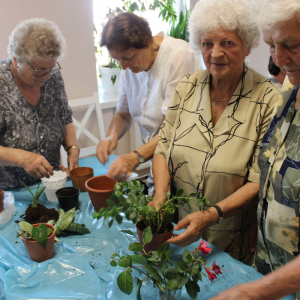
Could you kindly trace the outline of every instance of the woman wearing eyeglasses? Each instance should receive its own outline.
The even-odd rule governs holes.
[[[67,102],[67,98],[58,60],[65,54],[66,42],[59,29],[53,22],[42,19],[31,19],[20,23],[10,35],[8,49],[9,58],[0,62],[0,188],[5,190],[21,186],[20,180],[28,184],[38,182],[39,178],[46,177],[53,174],[53,170],[59,169],[60,155],[60,145],[64,146],[68,154],[68,166],[70,170],[78,166],[79,149],[72,120],[72,112]]]

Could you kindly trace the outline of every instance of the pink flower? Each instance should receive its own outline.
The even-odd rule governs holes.
[[[214,261],[212,265],[212,269],[215,273],[217,275],[222,274],[221,269],[221,267],[215,263],[217,261]]]
[[[203,242],[205,241],[201,240],[199,244],[199,248],[198,248],[202,253],[204,255],[208,254],[206,253],[211,253],[212,249],[207,247],[206,247],[208,243],[209,242],[204,243],[204,245]],[[203,243],[203,246],[202,245]]]
[[[209,277],[209,279],[212,283],[214,279],[217,278],[216,274],[215,274],[211,272],[206,268],[205,269]]]

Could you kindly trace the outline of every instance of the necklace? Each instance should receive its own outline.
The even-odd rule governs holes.
[[[211,97],[214,101],[215,99],[215,106],[219,106],[219,102],[225,102],[223,101],[227,100],[233,96],[230,96],[222,100],[218,100],[213,97],[211,93],[210,94]]]

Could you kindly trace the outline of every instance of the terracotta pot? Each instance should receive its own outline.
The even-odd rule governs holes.
[[[93,205],[95,210],[99,211],[100,208],[104,207],[104,208],[108,207],[108,204],[106,200],[108,200],[111,196],[114,189],[114,186],[116,182],[110,178],[104,175],[100,175],[89,179],[86,181],[85,186],[89,194],[89,196]]]
[[[92,168],[88,167],[79,167],[70,171],[70,174],[73,186],[79,188],[81,192],[86,192],[87,190],[85,187],[85,182],[90,178],[94,177],[94,172]]]
[[[66,212],[75,207],[78,208],[79,206],[79,199],[80,189],[76,187],[65,187],[56,191],[56,197],[57,197],[61,208]]]
[[[173,229],[174,227],[171,223],[170,226],[170,231],[166,232],[168,233],[158,234],[153,234],[153,238],[151,242],[145,245],[144,249],[146,252],[147,253],[150,251],[158,251],[158,248],[167,240],[171,238],[173,234]],[[137,232],[141,244],[143,244],[142,241],[143,232],[146,227],[143,220],[141,220],[136,224]]]
[[[22,241],[25,245],[25,247],[31,259],[32,260],[38,262],[42,262],[46,260],[51,259],[53,255],[54,242],[55,234],[55,229],[52,225],[43,223],[49,228],[52,228],[53,230],[48,238],[46,249],[46,250],[38,243],[34,240],[27,240],[25,244],[25,239],[22,235],[21,237]],[[42,223],[36,223],[38,224],[34,224],[31,226],[35,227],[39,226]]]
[[[1,188],[0,191],[0,212],[4,210],[4,192]]]

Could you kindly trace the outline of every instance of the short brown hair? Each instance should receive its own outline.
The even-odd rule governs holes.
[[[152,40],[152,33],[148,22],[144,19],[139,17],[132,13],[126,12],[119,14],[110,20],[105,26],[103,30],[100,42],[100,47],[105,46],[109,49],[113,49],[117,51],[125,51],[131,48],[142,49],[147,48],[149,44]]]

